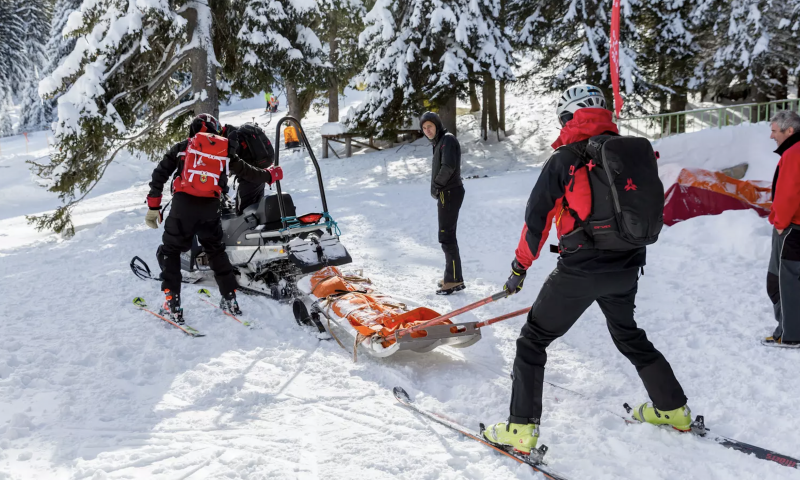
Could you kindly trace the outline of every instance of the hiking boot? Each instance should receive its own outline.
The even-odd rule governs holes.
[[[242,314],[236,299],[236,295],[235,291],[230,293],[223,296],[220,301],[220,309],[233,315],[237,316]]]
[[[691,430],[692,419],[690,410],[688,404],[673,410],[666,411],[658,409],[653,405],[648,402],[641,405],[633,411],[633,416],[636,420],[657,425],[668,425],[677,430],[686,432]]]
[[[440,288],[443,286],[444,282],[444,280],[443,279],[439,279],[438,281],[437,279],[437,287]]]
[[[443,282],[439,289],[436,292],[437,295],[449,295],[458,291],[465,290],[465,285],[463,281],[461,282]]]
[[[490,442],[497,445],[508,446],[521,453],[528,455],[536,447],[539,435],[539,425],[532,423],[526,425],[511,423],[501,422],[496,424],[487,426],[482,435]]]
[[[183,310],[180,304],[180,293],[173,293],[168,289],[164,289],[165,297],[165,302],[161,308],[159,314],[168,318],[173,322],[180,325],[184,325],[183,314]]]

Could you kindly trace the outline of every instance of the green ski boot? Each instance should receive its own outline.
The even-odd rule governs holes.
[[[639,406],[633,410],[633,416],[636,420],[657,425],[668,425],[677,430],[684,432],[690,431],[692,422],[691,413],[688,404],[673,410],[666,411],[658,409],[653,405],[648,402]]]
[[[489,425],[484,431],[483,434],[486,439],[495,444],[513,447],[518,452],[528,455],[536,447],[539,435],[539,426],[533,423],[525,425],[512,423],[501,422],[493,425]]]

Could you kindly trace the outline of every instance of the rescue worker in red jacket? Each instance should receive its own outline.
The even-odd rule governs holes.
[[[606,317],[608,329],[617,348],[635,367],[657,409],[649,404],[642,404],[634,414],[643,421],[669,425],[682,430],[690,429],[691,420],[686,397],[667,360],[653,345],[633,319],[639,272],[645,264],[646,247],[640,247],[622,251],[579,248],[572,252],[561,251],[557,267],[545,281],[516,342],[517,349],[513,369],[513,384],[508,421],[488,426],[483,435],[493,443],[511,446],[526,454],[536,447],[542,410],[542,394],[547,345],[566,333],[590,305],[597,302]],[[562,96],[557,107],[557,115],[562,126],[559,137],[553,145],[556,150],[542,168],[527,204],[525,222],[512,266],[512,273],[504,287],[512,294],[521,290],[528,267],[539,257],[554,219],[559,239],[573,231],[577,223],[566,206],[575,211],[582,221],[588,218],[592,210],[592,193],[587,172],[593,165],[578,153],[585,153],[588,138],[603,134],[619,134],[600,88],[588,85],[570,87]]]
[[[775,172],[772,188],[772,204],[769,221],[774,227],[772,239],[772,249],[767,278],[767,290],[774,307],[775,317],[779,323],[772,336],[766,338],[765,343],[789,345],[800,345],[800,116],[795,112],[784,110],[775,114],[771,120],[771,137],[779,145],[775,152],[781,156]]]
[[[242,314],[234,293],[238,285],[230,262],[225,251],[221,221],[220,195],[227,190],[227,180],[225,173],[219,177],[218,193],[209,197],[196,196],[179,190],[174,193],[169,214],[164,223],[163,244],[157,249],[157,259],[162,271],[162,289],[165,294],[165,304],[160,311],[176,323],[183,323],[183,312],[180,299],[182,274],[180,254],[189,250],[192,245],[192,239],[196,235],[206,254],[222,296],[220,307],[234,315]],[[220,125],[216,118],[208,114],[201,114],[194,118],[190,126],[189,139],[177,143],[166,153],[153,172],[147,202],[149,209],[145,221],[150,228],[157,228],[161,220],[161,200],[164,186],[175,172],[174,183],[179,182],[190,139],[199,133],[220,134]],[[229,171],[239,177],[256,183],[265,182],[270,184],[282,178],[282,169],[275,167],[265,170],[248,165],[235,154],[236,139],[228,147]]]

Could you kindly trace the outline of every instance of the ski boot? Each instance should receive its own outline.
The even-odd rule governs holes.
[[[464,282],[442,282],[442,284],[436,292],[437,295],[449,295],[462,290],[466,289]]]
[[[165,302],[161,308],[159,313],[173,322],[180,325],[184,325],[183,310],[180,304],[180,294],[174,294],[168,289],[164,289],[165,297]]]
[[[500,422],[489,426],[482,432],[484,437],[490,442],[497,445],[512,447],[516,451],[523,454],[528,455],[536,448],[539,435],[539,428],[538,424],[531,423],[525,425],[512,423]]]
[[[679,431],[686,432],[691,431],[692,422],[691,413],[688,404],[673,410],[666,411],[658,409],[648,402],[639,406],[633,410],[633,418],[641,422],[650,423],[656,425],[668,425]]]
[[[766,345],[779,345],[789,347],[795,347],[800,348],[800,342],[788,341],[783,341],[781,337],[774,338],[774,336],[770,336],[765,338],[762,343]]]
[[[236,299],[236,295],[235,290],[227,294],[223,295],[220,301],[220,309],[230,314],[235,316],[242,315],[242,312],[239,307],[238,303]]]

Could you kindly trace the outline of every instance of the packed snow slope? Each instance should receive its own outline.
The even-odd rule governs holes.
[[[137,280],[127,267],[131,257],[138,254],[152,265],[162,232],[144,226],[147,169],[130,156],[117,168],[129,170],[128,182],[109,179],[106,193],[95,194],[76,214],[80,229],[71,240],[29,231],[20,216],[31,190],[19,164],[25,155],[3,145],[0,165],[14,173],[18,195],[2,189],[0,288],[3,294],[0,332],[0,479],[460,479],[539,478],[528,469],[416,415],[395,403],[390,390],[400,384],[422,404],[470,427],[506,418],[515,341],[525,318],[512,319],[484,329],[482,340],[470,348],[376,359],[362,353],[354,364],[351,353],[295,324],[290,307],[264,298],[241,297],[244,316],[262,328],[249,331],[196,298],[189,286],[183,292],[188,322],[205,333],[205,338],[191,339],[131,305],[132,298],[140,295],[156,306],[161,297],[158,283]],[[763,285],[770,244],[770,226],[752,211],[740,211],[691,220],[666,229],[658,243],[648,250],[648,264],[639,286],[637,320],[670,361],[687,394],[694,414],[703,414],[713,431],[795,456],[800,455],[800,386],[795,380],[800,351],[764,348],[758,342],[775,326]],[[381,289],[443,312],[471,303],[498,291],[507,277],[522,223],[526,200],[554,134],[549,102],[521,97],[515,103],[516,133],[500,144],[478,142],[471,117],[459,118],[466,163],[466,191],[458,230],[468,290],[448,298],[434,295],[436,279],[442,275],[443,256],[436,240],[436,207],[428,192],[430,148],[423,141],[375,153],[322,161],[330,209],[343,230],[342,240],[359,268]],[[615,350],[599,309],[592,306],[569,333],[551,345],[545,379],[589,396],[589,400],[546,386],[540,441],[550,446],[549,466],[573,479],[792,479],[798,472],[694,438],[644,425],[628,426],[611,412],[623,414],[621,404],[647,400],[634,368]],[[462,316],[461,321],[485,319],[530,305],[557,258],[545,253],[531,268],[522,293]],[[292,193],[300,211],[316,211],[320,205],[309,161],[298,154],[280,157],[287,173],[281,187]],[[225,112],[224,121],[239,123],[261,113],[263,104],[250,110]],[[321,115],[304,122],[318,151]]]

